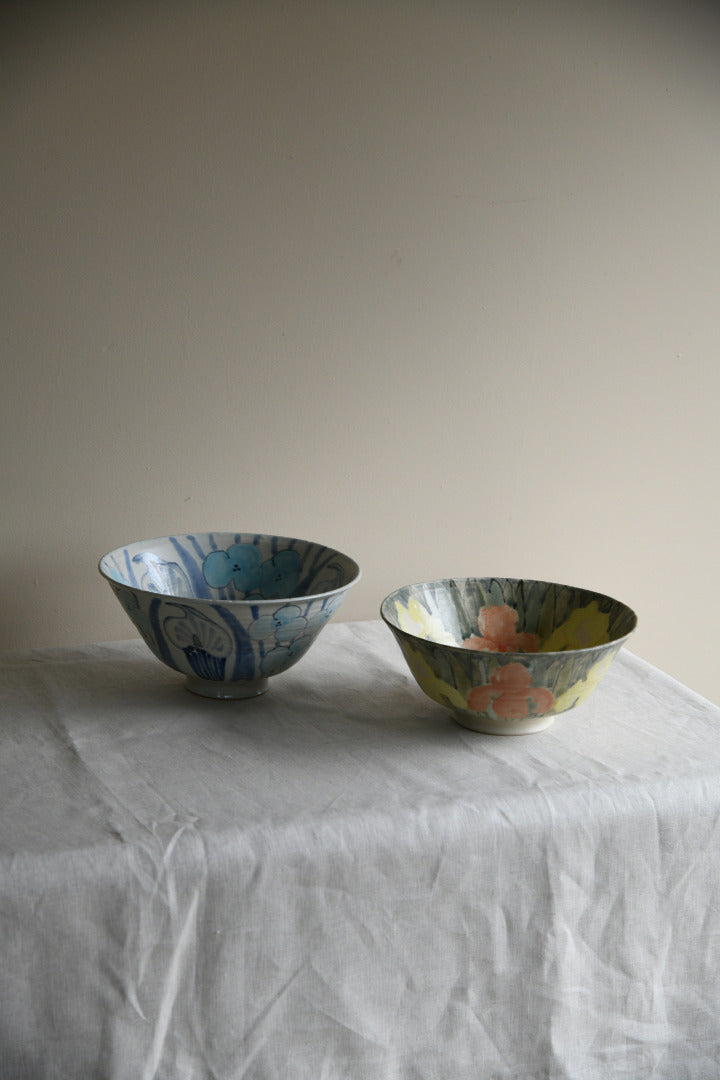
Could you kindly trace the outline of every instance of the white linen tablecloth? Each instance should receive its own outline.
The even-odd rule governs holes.
[[[197,698],[138,641],[5,655],[0,665],[0,1074],[11,1080],[523,1080],[709,1080],[720,1075],[720,710],[623,649],[596,695],[541,734],[500,738],[466,731],[417,689],[388,630],[379,621],[330,624],[304,659],[257,700],[229,702]]]

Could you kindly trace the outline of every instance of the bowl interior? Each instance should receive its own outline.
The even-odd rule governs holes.
[[[598,647],[624,638],[634,630],[637,622],[635,614],[626,604],[598,592],[557,583],[526,579],[494,578],[465,578],[440,580],[406,586],[390,594],[382,604],[381,615],[392,628],[435,643],[486,651],[523,653],[563,651]]]
[[[99,571],[111,582],[158,594],[189,599],[260,602],[289,598],[306,598],[345,589],[359,577],[359,567],[351,558],[336,550],[316,542],[267,534],[208,532],[164,537],[130,544],[111,551],[100,560]]]

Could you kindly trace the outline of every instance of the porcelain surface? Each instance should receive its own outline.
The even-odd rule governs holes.
[[[626,604],[600,593],[563,584],[527,579],[495,578],[457,578],[410,585],[395,590],[382,602],[381,615],[396,639],[418,685],[433,700],[451,710],[457,722],[470,729],[493,734],[521,734],[539,731],[551,725],[555,716],[585,701],[599,684],[620,648],[636,628],[637,616]]]
[[[267,690],[269,678],[285,671],[302,658],[341,603],[347,590],[360,579],[360,570],[353,558],[317,542],[268,534],[209,532],[164,537],[130,544],[111,551],[100,560],[99,569],[145,642],[160,661],[187,676],[186,685],[191,691],[208,697],[249,698]]]

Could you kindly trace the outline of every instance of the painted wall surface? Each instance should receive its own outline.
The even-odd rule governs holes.
[[[0,52],[2,363],[0,370],[0,649],[128,638],[134,631],[95,567],[100,554],[126,541],[205,528],[272,531],[324,540],[357,557],[365,576],[341,609],[343,619],[376,618],[382,597],[397,585],[451,574],[534,576],[597,588],[630,602],[641,622],[630,648],[719,702],[718,615],[720,328],[720,28],[708,5],[521,0],[516,2],[177,2],[11,6],[2,17]]]

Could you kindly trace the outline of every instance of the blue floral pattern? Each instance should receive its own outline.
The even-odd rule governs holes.
[[[312,643],[313,638],[309,635],[302,635],[285,644],[277,646],[266,654],[261,661],[261,669],[264,675],[269,677],[287,669],[304,655]]]
[[[281,552],[264,562],[261,569],[260,593],[263,598],[268,599],[285,598],[293,595],[298,585],[300,575],[299,571],[300,557],[296,550],[287,550]]]
[[[202,570],[206,581],[213,588],[222,589],[231,584],[239,594],[251,594],[259,588],[261,579],[261,556],[257,547],[247,544],[233,544],[225,550],[214,551],[207,556],[203,563]]]
[[[307,620],[301,613],[300,606],[292,604],[286,604],[269,613],[260,615],[251,627],[249,632],[251,637],[256,640],[274,639],[280,642],[290,641],[294,637],[304,632],[307,627]]]
[[[213,589],[224,590],[230,587],[238,599],[277,599],[291,597],[298,587],[300,576],[300,553],[296,550],[283,550],[263,560],[257,547],[247,544],[234,544],[226,549],[212,552],[203,560],[202,571],[206,582]]]

